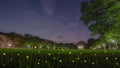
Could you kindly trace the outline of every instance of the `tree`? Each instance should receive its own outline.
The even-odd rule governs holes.
[[[81,20],[83,20],[85,24],[89,26],[90,30],[95,34],[104,34],[105,31],[111,28],[107,28],[113,26],[113,24],[116,25],[114,24],[118,25],[118,22],[115,23],[115,21],[118,21],[114,19],[118,19],[120,17],[116,17],[114,16],[118,16],[120,11],[116,11],[119,10],[120,10],[119,8],[120,8],[120,7],[117,7],[116,6],[116,2],[118,5],[119,3],[120,5],[119,0],[92,0],[89,2],[82,2],[81,7],[81,9],[80,9],[82,13]]]
[[[87,45],[88,49],[89,48],[95,45],[95,42],[99,40],[98,39],[90,38],[89,40],[88,38]]]
[[[39,47],[38,44],[39,46],[40,41],[39,37],[28,34],[25,34],[24,37],[24,45],[30,48],[35,48],[35,49]]]
[[[89,2],[82,2],[81,5],[81,9],[80,9],[82,14],[81,16],[81,20],[83,20],[85,24],[86,25],[87,25],[90,30],[91,30],[93,35],[100,34],[100,38],[106,41],[110,39],[113,39],[117,41],[120,41],[120,29],[119,31],[120,27],[119,28],[120,24],[120,14],[119,16],[120,12],[120,1],[118,0],[92,0]]]
[[[23,43],[23,36],[20,34],[18,34],[14,32],[9,32],[11,33],[7,33],[8,37],[12,40],[10,41],[13,41],[17,47],[21,47]]]

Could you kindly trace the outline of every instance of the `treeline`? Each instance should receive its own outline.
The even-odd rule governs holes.
[[[50,40],[39,38],[38,36],[34,36],[30,34],[24,34],[24,35],[13,32],[8,33],[0,32],[0,35],[2,35],[6,37],[7,39],[7,40],[11,41],[11,47],[22,48],[38,49],[42,49],[40,48],[45,49],[70,49],[73,48],[71,49],[75,48],[74,45],[75,44],[70,43],[58,43]],[[0,45],[1,47],[1,43]]]

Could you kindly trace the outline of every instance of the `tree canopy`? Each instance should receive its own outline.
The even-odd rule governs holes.
[[[88,26],[88,27],[92,32],[93,35],[100,34],[100,38],[105,40],[106,41],[110,40],[108,39],[113,39],[117,41],[118,43],[120,40],[120,14],[119,16],[120,12],[120,0],[91,0],[88,2],[89,1],[85,1],[81,3],[81,9],[80,9],[82,14],[80,19],[83,20],[84,24]]]

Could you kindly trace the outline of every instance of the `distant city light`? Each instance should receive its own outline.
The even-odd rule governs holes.
[[[113,44],[115,41],[116,40],[112,40]]]
[[[78,49],[83,49],[85,47],[83,46],[78,46],[77,45]]]
[[[8,46],[9,47],[13,46],[9,43]]]
[[[101,46],[98,46],[98,48],[101,48]]]
[[[39,48],[42,48],[42,46],[39,46]]]

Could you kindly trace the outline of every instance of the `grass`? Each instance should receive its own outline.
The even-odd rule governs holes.
[[[9,68],[7,67],[12,68],[120,68],[120,51],[118,50],[45,50],[41,49],[43,50],[38,49],[32,50],[34,49],[9,49],[1,48],[0,51],[0,68]]]

